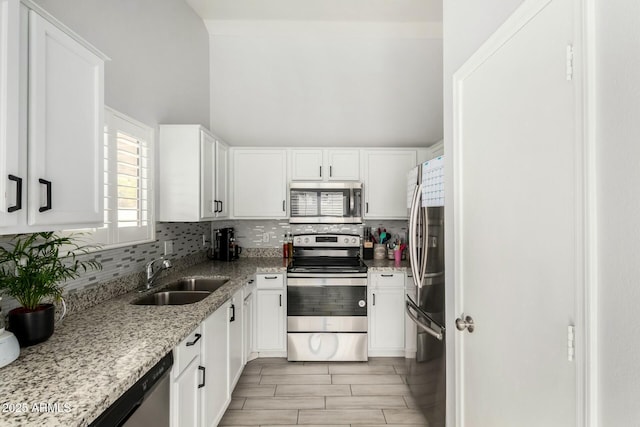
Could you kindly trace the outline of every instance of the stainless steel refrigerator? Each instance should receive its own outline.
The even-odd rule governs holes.
[[[406,297],[406,314],[416,326],[416,359],[408,359],[407,382],[416,405],[423,413],[427,419],[430,427],[445,427],[446,400],[445,345],[446,335],[444,326],[445,316],[444,234],[444,182],[443,178],[444,162],[443,157],[438,157],[417,167],[408,174],[407,198],[409,207],[409,236],[408,249],[414,288],[408,290]]]

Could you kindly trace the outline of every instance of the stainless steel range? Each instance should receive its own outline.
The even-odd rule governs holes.
[[[294,236],[294,245],[293,260],[288,268],[287,293],[288,361],[364,361],[368,360],[367,325],[367,266],[360,260],[360,236],[340,234],[311,234]]]

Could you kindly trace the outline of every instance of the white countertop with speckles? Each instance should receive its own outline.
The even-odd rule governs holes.
[[[141,295],[135,291],[101,303],[85,311],[72,315],[56,326],[55,334],[45,343],[22,349],[19,359],[0,370],[0,425],[8,427],[29,426],[86,426],[97,417],[144,374],[242,286],[248,277],[256,273],[286,272],[286,265],[281,258],[243,258],[232,263],[212,262],[202,263],[163,278],[153,291],[181,277],[214,276],[227,276],[232,280],[205,299],[194,304],[174,306],[138,306],[129,303]]]

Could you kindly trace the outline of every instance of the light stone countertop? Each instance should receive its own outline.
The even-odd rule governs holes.
[[[368,267],[368,272],[372,273],[391,272],[395,272],[411,274],[411,269],[409,260],[401,261],[399,266],[396,265],[394,260],[390,260],[386,259],[382,260],[376,260],[373,259],[369,260],[362,260]]]
[[[280,258],[243,258],[230,263],[205,262],[168,275],[160,280],[153,292],[181,277],[204,277],[227,276],[230,281],[205,299],[194,304],[173,306],[137,306],[129,303],[142,295],[136,292],[131,292],[103,302],[87,310],[71,315],[58,324],[52,337],[44,343],[22,349],[19,359],[0,370],[0,423],[3,427],[34,426],[86,426],[96,418],[145,373],[245,284],[246,280],[255,273],[286,273],[286,263]]]

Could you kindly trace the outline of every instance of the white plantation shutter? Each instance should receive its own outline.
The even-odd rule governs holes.
[[[104,226],[96,229],[75,230],[90,234],[87,240],[100,245],[105,249],[110,247],[127,245],[155,240],[155,222],[153,218],[153,148],[154,134],[153,129],[125,115],[107,107],[105,111],[104,146]]]

